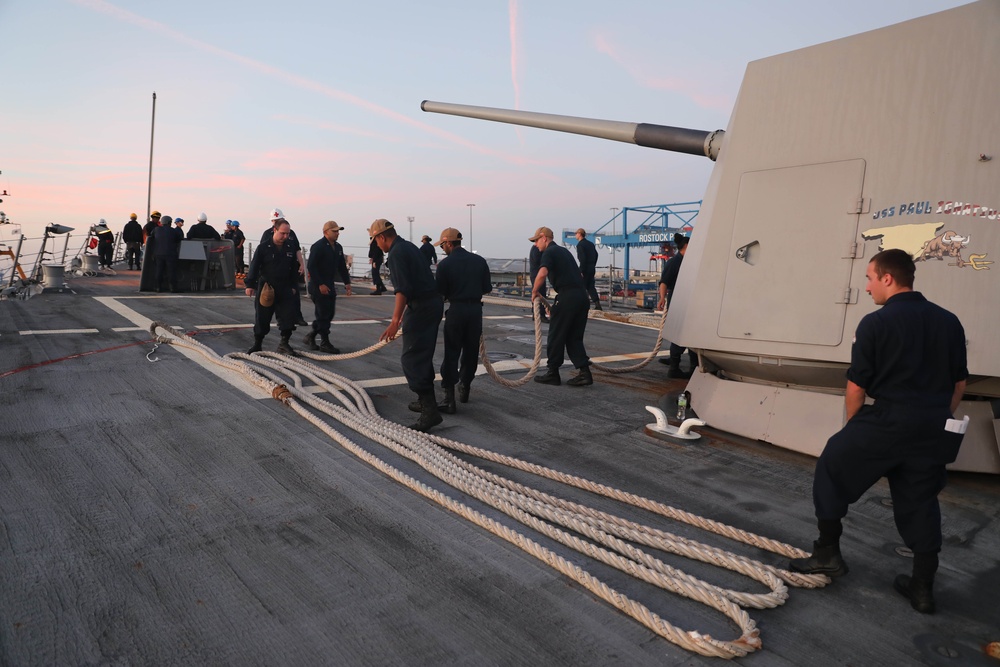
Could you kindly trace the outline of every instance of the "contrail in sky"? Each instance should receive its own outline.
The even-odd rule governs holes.
[[[518,64],[519,64],[519,53],[517,24],[518,14],[518,0],[509,0],[509,21],[511,74],[514,96],[514,100],[513,109],[520,109],[520,90]],[[515,126],[514,128],[520,143],[523,147],[524,139],[521,126]]]
[[[713,95],[705,94],[700,90],[701,86],[692,81],[676,77],[652,75],[647,72],[647,66],[637,65],[629,60],[610,40],[601,35],[597,35],[595,39],[595,46],[598,52],[607,56],[615,63],[622,68],[638,83],[648,88],[659,90],[665,90],[685,96],[703,108],[725,111],[731,109],[732,101],[724,95]]]
[[[514,93],[514,109],[520,109],[520,92],[518,72],[518,50],[517,27],[518,4],[517,0],[509,0],[509,24],[511,56],[510,55],[511,67],[511,74]]]
[[[367,110],[373,113],[412,127],[479,153],[490,155],[515,163],[524,164],[524,159],[496,151],[467,140],[462,137],[421,122],[354,95],[261,62],[192,38],[161,23],[141,16],[116,6],[104,0],[70,0],[75,4],[157,33],[225,59],[242,65],[299,87]]]

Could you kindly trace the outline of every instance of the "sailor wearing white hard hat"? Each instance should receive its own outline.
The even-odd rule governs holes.
[[[295,250],[299,268],[299,283],[304,285],[305,279],[305,263],[300,243],[294,231],[289,228],[289,235],[286,244]],[[269,218],[272,224],[272,228],[266,229],[261,238],[261,244],[272,239],[275,229],[279,223],[288,221],[280,208],[273,208],[270,213]],[[305,321],[301,311],[301,303],[296,295],[296,309],[297,317],[296,324],[300,326],[307,326],[309,323]]]

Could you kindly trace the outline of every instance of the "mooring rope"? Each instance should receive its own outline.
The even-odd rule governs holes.
[[[457,452],[487,460],[595,493],[789,558],[808,555],[800,549],[595,482],[437,436],[411,430],[379,417],[366,391],[350,379],[296,357],[267,352],[253,354],[232,353],[222,357],[198,341],[157,321],[149,328],[157,341],[194,349],[210,361],[231,370],[293,409],[347,450],[391,478],[531,554],[671,642],[702,655],[729,658],[742,656],[761,647],[757,626],[741,606],[765,608],[781,605],[788,596],[786,584],[803,587],[820,587],[830,581],[822,575],[798,575],[755,560],[548,494],[478,467],[456,456]],[[642,604],[613,589],[577,565],[530,538],[405,473],[360,446],[319,416],[329,416],[357,433],[413,461],[440,480],[558,542],[653,585],[707,605],[725,615],[740,628],[740,637],[729,641],[674,626]],[[651,547],[738,572],[763,584],[770,592],[753,593],[724,589],[673,568],[636,545]],[[332,402],[316,395],[304,385],[306,380],[330,395]]]
[[[535,347],[532,363],[525,375],[517,379],[511,380],[500,375],[489,358],[484,334],[480,340],[480,359],[488,376],[500,385],[510,388],[517,388],[532,380],[536,374],[540,363],[542,350],[541,319],[541,309],[550,310],[551,306],[546,297],[540,297],[533,302],[499,297],[484,297],[482,302],[512,307],[531,308],[533,316]],[[667,314],[665,309],[661,317],[655,319],[647,314],[623,315],[601,311],[591,310],[587,316],[593,319],[604,319],[609,321],[624,322],[652,328],[655,325],[659,332],[652,350],[638,363],[626,367],[612,366],[592,362],[592,367],[598,371],[610,374],[622,374],[641,370],[657,357],[663,343],[662,330]],[[332,361],[357,358],[378,350],[385,346],[389,341],[381,341],[371,346],[351,353],[330,354],[307,350],[296,350],[296,355],[319,361]]]

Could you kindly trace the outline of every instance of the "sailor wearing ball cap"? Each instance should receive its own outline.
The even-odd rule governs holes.
[[[420,248],[421,253],[425,256],[429,265],[436,265],[438,260],[436,255],[435,246],[431,244],[432,238],[425,234],[422,238],[422,244]]]
[[[437,246],[441,247],[446,256],[439,263],[435,278],[438,290],[449,303],[444,326],[444,357],[441,367],[442,387],[445,393],[444,401],[439,405],[439,409],[448,414],[456,412],[456,384],[459,402],[468,403],[470,387],[477,369],[483,325],[482,320],[482,296],[492,291],[491,274],[487,261],[478,255],[469,252],[462,247],[462,233],[454,228],[447,228],[442,231]]]
[[[530,239],[541,252],[540,266],[532,289],[532,300],[537,299],[547,277],[558,295],[552,305],[547,340],[548,369],[545,375],[535,377],[535,381],[544,384],[561,385],[559,370],[564,360],[564,349],[579,372],[566,383],[571,386],[586,386],[593,383],[589,359],[583,342],[587,321],[589,300],[579,268],[568,250],[555,243],[552,230],[541,226]]]
[[[305,336],[305,344],[312,350],[317,350],[331,354],[341,353],[329,340],[332,319],[335,315],[336,301],[335,281],[339,277],[345,285],[345,291],[349,297],[352,293],[351,282],[343,247],[338,243],[339,234],[343,227],[331,220],[323,225],[323,237],[311,246],[308,262],[308,289],[314,304],[315,318],[309,333]],[[320,335],[321,343],[317,347],[316,336]]]
[[[428,263],[417,247],[412,243],[398,236],[391,222],[385,219],[376,219],[369,228],[369,234],[382,252],[388,254],[388,266],[395,293],[395,304],[391,321],[379,340],[393,340],[403,325],[401,363],[409,388],[417,394],[418,401],[410,404],[421,412],[420,419],[409,428],[425,432],[442,421],[434,393],[434,377],[433,358],[439,326],[443,313],[443,300],[438,291]]]

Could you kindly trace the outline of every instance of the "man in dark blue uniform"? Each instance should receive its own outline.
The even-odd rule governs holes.
[[[659,293],[658,310],[668,307],[672,298],[682,262],[687,250],[689,238],[677,232],[674,236],[674,242],[678,250],[676,254],[665,263],[659,283]],[[681,370],[680,365],[682,356],[685,348],[672,342],[669,349],[669,359],[660,359],[660,363],[669,364],[668,378],[689,379],[698,364],[697,354],[693,350],[688,350],[689,359],[691,366],[691,370],[686,372]]]
[[[436,245],[441,247],[446,256],[439,264],[435,277],[438,290],[448,303],[444,327],[444,359],[441,367],[442,385],[445,395],[443,402],[438,406],[441,411],[451,415],[456,412],[456,383],[458,387],[458,402],[468,403],[470,387],[477,370],[483,325],[482,314],[482,296],[492,291],[490,268],[485,259],[464,249],[461,245],[463,235],[455,227],[443,230]]]
[[[582,228],[578,228],[575,233],[577,241],[577,256],[585,288],[596,310],[602,310],[595,283],[596,275],[596,265],[598,258],[598,253],[594,243],[586,238],[586,231]]]
[[[566,382],[571,386],[585,386],[593,384],[589,358],[584,347],[583,339],[587,323],[589,300],[579,268],[567,249],[554,243],[552,230],[541,226],[530,239],[541,252],[540,267],[533,286],[532,301],[539,297],[547,277],[558,294],[551,308],[547,345],[547,371],[545,375],[535,376],[535,381],[543,384],[560,385],[561,381],[559,371],[564,359],[564,348],[573,364],[578,370],[578,374]]]
[[[429,265],[436,265],[438,262],[437,256],[434,245],[430,242],[432,241],[431,236],[425,235],[422,238],[422,244],[420,248],[421,253],[425,256]]]
[[[332,220],[326,222],[323,227],[323,237],[311,246],[308,262],[308,288],[315,307],[315,319],[305,341],[310,350],[318,350],[325,353],[336,354],[341,353],[329,340],[332,319],[335,315],[336,299],[335,280],[339,277],[344,282],[347,296],[352,294],[350,275],[347,266],[343,248],[338,241],[340,230],[345,229]],[[317,347],[316,336],[320,335],[321,343]]]
[[[222,240],[220,235],[216,229],[207,223],[207,215],[203,212],[198,215],[198,222],[190,228],[187,234],[187,239],[215,240],[217,241]]]
[[[371,272],[374,288],[372,295],[380,295],[387,291],[384,283],[380,274],[381,267],[384,262],[385,253],[379,247],[376,241],[372,239],[370,244],[369,253],[369,262],[371,266]]]
[[[813,495],[820,534],[811,556],[790,561],[792,571],[840,576],[849,571],[840,551],[841,521],[851,505],[882,477],[888,478],[896,526],[907,547],[913,552],[912,576],[898,575],[893,585],[919,613],[934,613],[935,606],[932,589],[942,543],[941,518],[938,497],[946,482],[945,465],[956,459],[967,421],[952,419],[964,392],[968,375],[965,332],[957,317],[912,290],[915,267],[910,254],[896,248],[877,253],[868,264],[866,290],[881,309],[863,317],[855,333],[845,397],[847,424],[830,438],[815,468]],[[865,394],[874,398],[874,405],[865,405]]]
[[[433,383],[434,378],[433,357],[439,326],[443,312],[443,301],[426,260],[416,245],[397,236],[392,223],[384,219],[376,219],[370,227],[369,233],[383,253],[388,253],[388,265],[395,294],[395,302],[391,322],[380,336],[380,340],[394,340],[401,325],[403,329],[401,363],[409,388],[417,394],[421,413],[419,420],[409,428],[420,431],[426,431],[443,421],[435,399]]]
[[[239,228],[239,222],[236,220],[227,220],[225,233],[222,238],[233,241],[236,268],[237,275],[241,275],[245,273],[244,249],[245,240],[245,236]]]
[[[144,242],[144,236],[142,226],[137,221],[137,214],[131,213],[129,222],[124,226],[122,234],[122,239],[126,244],[126,260],[130,269],[134,269],[141,270],[142,253],[142,249]]]
[[[179,288],[177,281],[177,267],[180,244],[183,239],[183,235],[181,231],[171,226],[173,222],[171,216],[165,215],[158,219],[159,225],[153,231],[153,249],[155,261],[156,292],[166,292],[168,283],[170,291],[177,292]]]
[[[296,249],[288,242],[290,231],[289,222],[281,220],[273,229],[269,239],[260,243],[254,253],[245,281],[247,296],[255,297],[254,345],[248,350],[248,354],[261,351],[263,339],[269,331],[272,317],[276,316],[281,339],[276,351],[284,354],[295,355],[290,345],[290,337],[294,330],[298,297],[296,290],[298,282],[299,268]],[[272,289],[274,294],[268,296]]]
[[[299,273],[296,284],[304,284],[306,268],[300,244],[294,231],[289,228],[289,234],[286,243],[295,250],[299,268]],[[268,229],[262,234],[261,243],[271,239],[278,225],[283,222],[287,222],[281,209],[276,208],[271,210],[270,217],[272,227]],[[303,326],[309,325],[304,319],[301,308],[301,303],[300,296],[296,290],[294,301],[295,313],[295,318],[294,323]]]

